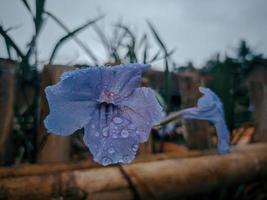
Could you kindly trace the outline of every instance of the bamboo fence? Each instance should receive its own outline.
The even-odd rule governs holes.
[[[76,169],[72,168],[59,171],[48,171],[45,173],[41,173],[3,177],[0,180],[0,197],[8,199],[45,199],[61,197],[73,196],[77,199],[126,199],[176,199],[180,197],[207,192],[220,187],[230,186],[255,180],[259,178],[266,178],[267,172],[267,143],[258,143],[233,149],[231,153],[223,156],[219,155],[206,155],[188,158],[169,158],[161,160],[153,159],[148,162],[139,162],[128,165],[116,165],[109,167]]]

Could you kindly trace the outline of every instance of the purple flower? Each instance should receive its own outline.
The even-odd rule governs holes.
[[[228,152],[229,152],[229,131],[226,124],[224,119],[224,115],[223,106],[220,100],[215,93],[210,90],[210,89],[202,87],[201,88],[200,86],[199,91],[205,95],[203,96],[198,100],[197,107],[190,108],[182,110],[181,113],[182,116],[187,119],[198,119],[207,120],[214,124],[218,137],[218,150],[220,154],[224,154]]]
[[[140,64],[129,64],[110,67],[93,67],[71,71],[63,74],[59,83],[52,86],[48,86],[45,90],[50,110],[49,114],[45,120],[45,125],[49,132],[59,135],[66,136],[71,134],[78,129],[84,128],[84,142],[89,148],[93,156],[95,161],[105,166],[110,164],[119,163],[130,163],[134,158],[140,143],[147,141],[152,126],[162,118],[162,109],[155,97],[153,90],[149,88],[140,87],[141,77],[141,73],[150,67],[150,65]]]

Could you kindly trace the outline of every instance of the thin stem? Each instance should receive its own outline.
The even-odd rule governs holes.
[[[182,112],[183,114],[184,110],[176,112],[175,112],[169,115],[164,118],[157,124],[153,126],[153,129],[158,130],[160,129],[165,125],[169,123],[182,117]]]

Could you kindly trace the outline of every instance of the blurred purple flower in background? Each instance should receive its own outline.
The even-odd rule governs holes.
[[[215,93],[210,90],[210,89],[202,87],[201,88],[200,86],[199,91],[205,95],[198,100],[197,107],[196,107],[185,109],[181,111],[181,115],[186,119],[198,119],[207,120],[211,122],[215,126],[218,138],[218,150],[220,154],[224,154],[229,152],[229,131],[226,124],[224,119],[224,115],[223,106],[220,100]]]
[[[127,65],[121,65],[110,67],[91,67],[64,73],[61,78],[60,82],[52,86],[48,86],[45,90],[50,110],[49,114],[45,120],[45,125],[49,132],[59,135],[67,136],[79,129],[84,128],[84,142],[89,148],[95,161],[105,166],[110,164],[119,163],[130,163],[134,158],[140,143],[147,141],[150,132],[153,125],[159,121],[163,115],[161,107],[157,101],[153,90],[149,88],[140,87],[141,77],[141,73],[150,67],[150,65],[142,64],[129,64]]]

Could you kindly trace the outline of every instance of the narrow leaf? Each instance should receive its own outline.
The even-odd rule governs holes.
[[[113,51],[109,42],[106,36],[100,28],[95,24],[94,23],[93,28],[97,34],[100,39],[106,50],[109,55],[112,55],[112,51]]]
[[[41,28],[43,21],[43,16],[45,4],[45,0],[36,0],[36,9],[35,24],[36,35],[38,34]]]
[[[24,5],[31,15],[33,16],[33,13],[31,8],[27,0],[21,0]]]
[[[148,25],[154,36],[156,40],[162,49],[164,50],[165,54],[167,54],[167,49],[165,45],[158,34],[156,30],[152,24],[153,23],[151,23],[148,21],[147,20]]]
[[[53,63],[52,62],[60,46],[70,38],[77,34],[89,26],[97,22],[101,17],[97,17],[96,19],[91,20],[87,22],[83,25],[75,29],[64,36],[57,42],[50,57],[49,62],[49,63]]]
[[[161,50],[160,50],[158,51],[157,51],[155,55],[149,60],[149,63],[153,62],[157,60],[161,52]]]
[[[11,51],[11,44],[10,46],[9,41],[5,40],[6,48],[9,59],[12,59],[11,53],[10,49]]]
[[[0,35],[2,35],[2,36],[16,52],[22,59],[24,58],[24,54],[23,53],[13,40],[11,38],[3,28],[0,24]]]
[[[76,43],[81,47],[88,56],[89,57],[93,60],[96,65],[98,64],[98,62],[97,58],[89,47],[84,44],[79,38],[74,35],[73,38]],[[60,20],[56,16],[49,12],[45,11],[46,14],[52,19],[65,31],[69,34],[71,33],[71,30]],[[105,16],[101,16],[102,19]]]

